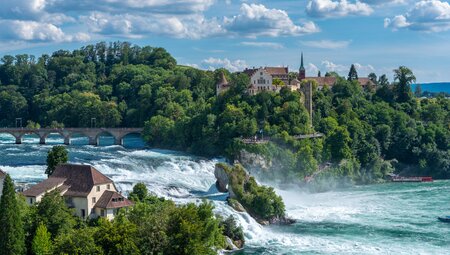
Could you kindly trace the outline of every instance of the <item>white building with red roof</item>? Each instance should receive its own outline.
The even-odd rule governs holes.
[[[50,177],[42,182],[33,186],[29,189],[24,191],[23,194],[26,198],[27,203],[31,205],[40,202],[42,198],[46,193],[57,189],[65,199],[68,206],[74,209],[76,215],[84,219],[87,218],[105,217],[109,219],[113,219],[115,215],[120,208],[126,208],[133,205],[133,202],[122,196],[118,191],[112,180],[98,171],[94,167],[87,165],[64,164],[58,166]]]

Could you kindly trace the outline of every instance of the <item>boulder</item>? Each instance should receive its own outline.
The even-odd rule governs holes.
[[[229,180],[228,174],[227,174],[223,168],[216,164],[214,173],[216,180],[216,185],[217,189],[221,192],[228,192]]]
[[[239,203],[236,199],[228,198],[228,204],[235,210],[239,212],[246,212],[245,208],[243,207],[241,203]]]

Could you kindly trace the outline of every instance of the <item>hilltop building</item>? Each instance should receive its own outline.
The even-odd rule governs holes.
[[[3,189],[3,185],[6,175],[7,174],[0,169],[0,198],[1,200]]]
[[[285,86],[292,90],[299,90],[300,83],[297,79],[289,77],[289,71],[288,67],[259,67],[261,68],[246,69],[242,72],[250,76],[250,83],[247,92],[251,95],[255,95],[263,91],[267,91],[278,92]]]
[[[306,76],[306,70],[304,66],[303,53],[301,55],[301,63],[296,77],[289,73],[289,67],[265,67],[246,69],[241,73],[247,74],[250,78],[250,83],[247,92],[251,95],[255,95],[263,91],[279,92],[283,86],[287,86],[291,91],[301,90],[300,86],[301,82],[306,80],[311,81],[315,81],[318,85],[318,89],[321,89],[325,86],[331,87],[336,83],[337,79],[336,77],[328,76],[322,77]],[[228,90],[230,86],[223,73],[222,72],[221,80],[217,83],[216,94],[218,95]],[[359,78],[358,81],[363,88],[370,87],[376,85],[368,78]]]
[[[64,197],[68,206],[75,209],[75,214],[83,219],[90,218],[104,217],[112,220],[120,208],[126,208],[132,206],[133,202],[122,196],[118,191],[113,181],[109,178],[101,173],[92,166],[86,165],[63,164],[58,166],[50,177],[42,182],[33,186],[29,189],[23,192],[29,205],[40,202],[45,193],[56,190]]]
[[[301,81],[306,80],[313,81],[317,82],[318,86],[319,91],[320,90],[325,86],[331,87],[336,83],[337,79],[337,78],[332,76],[318,77],[306,77],[306,72],[303,63],[303,54],[302,52],[301,59],[301,65],[299,71],[299,78],[297,78]],[[376,85],[368,78],[366,77],[364,78],[358,78],[358,83],[364,88],[374,86]]]

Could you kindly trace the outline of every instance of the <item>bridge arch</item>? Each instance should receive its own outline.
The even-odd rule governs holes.
[[[145,143],[142,137],[142,136],[141,132],[137,131],[131,131],[119,136],[118,141],[120,141],[120,145],[128,147],[144,147],[145,145]]]
[[[66,137],[62,132],[58,131],[52,131],[48,132],[41,134],[40,141],[41,144],[47,144],[50,142],[50,144],[62,144],[62,143],[66,144]],[[49,140],[51,139],[51,143]]]
[[[68,145],[72,144],[79,145],[89,145],[90,139],[91,141],[91,136],[83,132],[75,132],[68,134],[65,139],[65,144]]]
[[[106,141],[103,141],[107,144],[105,145],[120,145],[122,144],[118,144],[117,140],[118,138],[114,133],[106,130],[103,130],[98,133],[97,134],[95,137],[96,144],[94,145],[101,145],[101,137],[107,138],[106,139]]]
[[[0,143],[16,143],[17,138],[13,133],[7,132],[0,132]]]

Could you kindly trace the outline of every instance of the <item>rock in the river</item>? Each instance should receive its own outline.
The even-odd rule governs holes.
[[[228,198],[228,204],[234,209],[239,212],[246,212],[245,208],[235,199],[231,198]]]
[[[216,180],[216,185],[217,189],[221,192],[228,192],[229,180],[228,174],[227,174],[223,168],[217,165],[216,164],[214,173]]]

